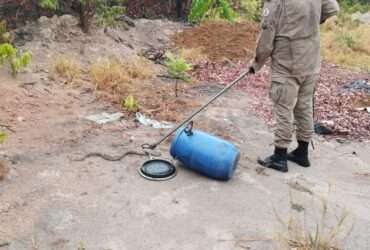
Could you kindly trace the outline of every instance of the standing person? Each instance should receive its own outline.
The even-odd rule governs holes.
[[[313,129],[313,93],[320,69],[320,24],[324,22],[330,17],[336,15],[340,9],[336,0],[264,0],[261,26],[261,30],[257,44],[256,55],[249,68],[249,73],[255,73],[264,65],[268,58],[271,58],[271,76],[270,97],[273,103],[273,111],[276,122],[276,128],[274,132],[274,141],[275,149],[273,155],[264,159],[258,159],[258,163],[269,168],[284,172],[288,172],[287,160],[292,161],[303,167],[309,167],[308,150],[309,143],[312,139]],[[294,125],[296,125],[296,136],[299,146],[288,155],[287,150],[292,140]]]

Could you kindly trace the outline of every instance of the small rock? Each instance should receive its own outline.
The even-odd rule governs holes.
[[[349,144],[350,142],[350,141],[344,138],[336,138],[336,141],[341,144]]]
[[[17,121],[20,122],[24,122],[25,120],[25,118],[21,116],[19,116],[18,118],[17,116]]]

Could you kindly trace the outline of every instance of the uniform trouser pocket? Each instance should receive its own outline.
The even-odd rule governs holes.
[[[277,82],[272,82],[269,93],[270,98],[273,103],[278,103],[281,97],[282,91],[282,84]]]

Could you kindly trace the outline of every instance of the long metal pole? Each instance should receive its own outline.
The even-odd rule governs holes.
[[[246,71],[241,74],[241,75],[228,85],[216,95],[200,108],[194,112],[189,116],[185,119],[177,126],[170,131],[163,137],[155,143],[153,144],[144,144],[141,146],[145,149],[154,149],[173,134],[175,132],[180,128],[189,122],[198,114],[206,108],[214,101],[226,92],[246,76],[250,72]]]

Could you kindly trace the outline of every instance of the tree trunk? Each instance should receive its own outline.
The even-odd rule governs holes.
[[[95,8],[94,4],[92,0],[86,0],[84,4],[81,3],[80,6],[80,24],[83,31],[83,32],[88,33],[89,33],[90,29],[91,21],[95,14]]]

